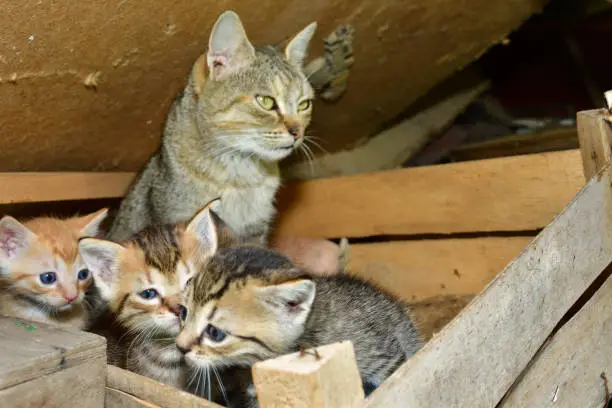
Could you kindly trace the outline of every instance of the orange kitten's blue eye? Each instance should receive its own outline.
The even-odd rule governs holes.
[[[79,271],[78,275],[78,279],[82,281],[88,279],[89,277],[89,270],[87,269],[83,269]]]
[[[208,338],[212,341],[218,343],[223,341],[227,336],[227,334],[223,331],[215,326],[210,324],[208,324],[205,329],[205,333]]]
[[[137,293],[143,298],[149,300],[154,298],[158,296],[158,292],[154,289],[147,289]]]
[[[56,273],[52,272],[46,272],[41,274],[40,273],[39,278],[40,280],[43,284],[48,285],[53,283],[57,280],[57,276]]]

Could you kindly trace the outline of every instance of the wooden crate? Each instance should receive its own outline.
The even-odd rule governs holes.
[[[421,327],[427,327],[428,344],[361,404],[365,407],[481,407],[604,406],[605,391],[602,373],[612,375],[612,356],[609,352],[610,287],[608,266],[612,261],[612,171],[607,164],[610,158],[609,129],[601,111],[579,113],[579,135],[583,153],[577,150],[501,158],[303,182],[287,186],[280,194],[277,234],[333,238],[348,237],[352,240],[350,272],[371,279],[416,306],[427,304],[430,309],[434,299],[479,295],[441,331],[435,334],[448,319],[429,325],[417,316]],[[94,198],[119,198],[133,174],[0,174],[0,204]],[[111,367],[107,380],[107,406],[214,406],[202,400],[157,384],[152,381]],[[58,186],[51,194],[42,191],[50,185]],[[88,190],[92,182],[102,187]]]
[[[101,407],[104,402],[106,359],[106,342],[104,338],[96,335],[75,330],[66,330],[53,327],[40,323],[36,323],[0,316],[0,405],[4,407],[27,408],[31,407],[62,408],[77,405],[85,408]]]

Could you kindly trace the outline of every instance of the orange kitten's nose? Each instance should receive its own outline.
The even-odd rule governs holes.
[[[176,346],[179,350],[181,353],[186,354],[190,351],[196,342],[193,337],[188,334],[184,331],[182,331],[177,337],[175,341],[176,341]]]
[[[78,296],[77,294],[72,294],[70,295],[64,295],[64,299],[69,303],[74,301]]]
[[[64,287],[60,289],[60,291],[64,299],[69,303],[74,301],[78,296],[78,291],[73,289],[74,290],[67,289]]]

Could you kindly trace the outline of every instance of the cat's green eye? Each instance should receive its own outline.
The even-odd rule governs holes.
[[[258,103],[263,109],[268,110],[272,110],[277,108],[277,104],[275,99],[273,97],[264,95],[258,95],[257,94],[256,99]]]
[[[298,106],[298,111],[304,111],[308,110],[311,106],[312,104],[311,100],[303,100]]]

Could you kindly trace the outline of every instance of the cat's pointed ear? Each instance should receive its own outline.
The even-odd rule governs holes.
[[[284,52],[286,60],[291,64],[301,69],[307,54],[309,44],[316,30],[317,26],[317,22],[312,22],[295,36],[287,45]]]
[[[28,247],[36,238],[36,235],[24,225],[22,224],[14,218],[9,216],[5,216],[0,221],[0,260],[4,259],[9,260],[17,256],[22,251]]]
[[[211,210],[212,205],[219,200],[218,198],[211,201],[192,218],[187,225],[186,231],[196,237],[200,244],[206,251],[208,255],[213,255],[218,250],[218,231]]]
[[[117,281],[118,270],[121,256],[126,250],[126,248],[116,243],[105,240],[93,238],[84,238],[79,240],[79,253],[90,271],[94,275],[94,280],[103,298],[107,300],[112,297],[113,288]]]
[[[83,226],[80,231],[79,234],[80,237],[97,237],[101,231],[100,227],[102,223],[108,215],[108,209],[104,208],[94,213],[88,215],[81,218]]]
[[[258,287],[255,289],[260,299],[280,312],[290,319],[307,316],[311,308],[316,292],[316,284],[311,279],[301,278],[272,285]]]
[[[216,80],[222,80],[249,65],[255,55],[255,51],[253,46],[248,39],[246,33],[238,15],[232,11],[227,11],[221,14],[213,27],[209,41],[209,47],[207,55],[207,62],[211,79]]]

